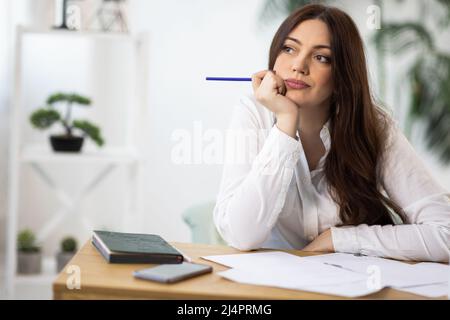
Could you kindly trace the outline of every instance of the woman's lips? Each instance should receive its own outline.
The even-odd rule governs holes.
[[[288,79],[289,80],[285,80],[285,84],[289,87],[293,89],[305,89],[311,87],[305,83],[306,82],[296,80],[292,80]]]

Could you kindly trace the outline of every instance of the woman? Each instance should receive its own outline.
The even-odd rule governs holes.
[[[269,68],[252,76],[253,94],[242,98],[234,111],[230,128],[232,132],[241,132],[228,142],[227,159],[245,158],[244,163],[226,162],[214,212],[214,222],[221,236],[231,245],[241,250],[250,250],[262,247],[302,249],[308,251],[354,253],[405,260],[449,262],[450,224],[450,197],[448,192],[436,183],[394,122],[375,104],[370,92],[363,44],[356,26],[347,14],[336,8],[319,5],[308,5],[291,14],[281,25],[275,35],[270,49]],[[240,149],[244,131],[247,144]]]

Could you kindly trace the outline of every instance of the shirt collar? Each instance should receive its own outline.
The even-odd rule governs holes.
[[[330,136],[330,129],[331,121],[329,118],[328,120],[324,125],[320,132],[320,136],[322,141],[324,144],[326,151],[326,153],[327,155],[331,145]]]
[[[325,127],[329,132],[331,124],[331,119],[330,117],[324,125],[324,129]]]
[[[324,125],[320,132],[320,137],[324,145],[325,149],[325,153],[321,158],[316,168],[311,172],[312,176],[315,176],[318,172],[322,171],[325,163],[326,158],[330,150],[331,145],[330,128],[331,120],[329,119]]]

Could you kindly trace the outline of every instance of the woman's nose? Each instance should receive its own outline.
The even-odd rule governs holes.
[[[304,57],[298,56],[293,62],[292,68],[294,72],[298,72],[304,74],[308,74],[309,72],[309,66],[306,57]]]

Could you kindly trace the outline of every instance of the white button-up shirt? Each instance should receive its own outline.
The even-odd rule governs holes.
[[[388,196],[404,210],[407,220],[404,224],[369,226],[365,224],[355,226],[335,227],[341,223],[338,206],[331,198],[323,168],[326,157],[330,149],[331,140],[327,122],[319,134],[327,153],[320,159],[316,169],[310,172],[306,157],[300,139],[296,140],[277,128],[273,113],[255,100],[254,95],[250,94],[240,99],[234,110],[226,141],[226,155],[221,184],[214,212],[214,222],[219,233],[228,244],[241,250],[250,250],[262,247],[285,249],[301,249],[327,229],[331,228],[332,240],[336,252],[356,253],[405,260],[432,261],[448,261],[450,249],[450,194],[434,180],[405,137],[396,126],[392,126],[384,155],[379,166],[380,181]]]

